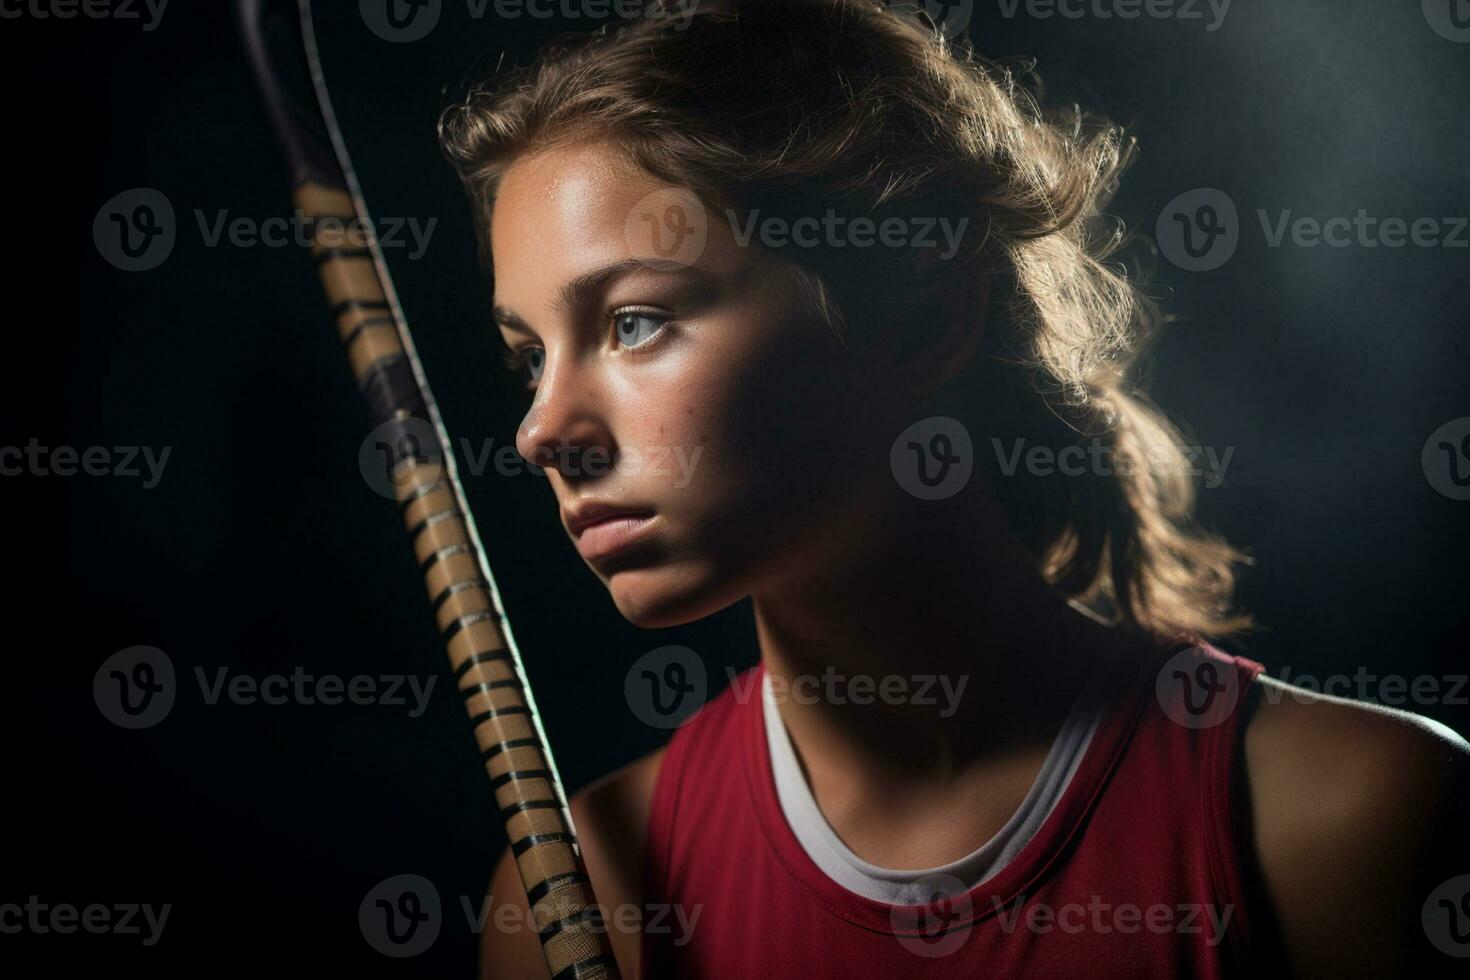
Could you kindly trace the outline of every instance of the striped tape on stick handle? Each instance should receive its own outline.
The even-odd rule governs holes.
[[[566,799],[491,571],[460,483],[448,436],[425,377],[331,107],[318,56],[309,0],[234,0],[246,50],[275,133],[289,165],[294,204],[304,222],[330,313],[367,408],[369,421],[421,573],[520,874],[548,968],[553,977],[616,980],[619,975],[580,852]]]

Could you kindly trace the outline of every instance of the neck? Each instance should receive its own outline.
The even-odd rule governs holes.
[[[1042,579],[1033,558],[1016,538],[998,505],[986,493],[962,494],[943,502],[918,501],[899,492],[864,519],[839,520],[840,529],[825,528],[821,540],[788,563],[779,581],[752,597],[758,640],[783,721],[807,769],[838,775],[855,792],[881,794],[921,784],[947,784],[1003,758],[1049,744],[1098,658],[1123,656],[1137,644],[1069,604]]]

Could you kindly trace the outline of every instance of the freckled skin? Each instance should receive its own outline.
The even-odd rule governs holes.
[[[693,277],[643,266],[612,280],[582,308],[562,309],[557,292],[573,278],[629,258],[650,259],[624,231],[639,202],[665,185],[629,164],[614,144],[585,142],[546,150],[516,160],[503,177],[490,229],[496,304],[522,319],[535,335],[501,325],[508,344],[545,350],[537,391],[516,435],[519,452],[544,466],[560,507],[582,499],[607,500],[656,510],[656,527],[646,547],[589,563],[629,622],[654,629],[705,617],[753,592],[769,573],[788,568],[804,545],[831,531],[834,521],[854,517],[887,474],[887,430],[875,416],[881,409],[861,365],[842,348],[827,326],[806,314],[787,265],[759,248],[738,246],[723,215],[708,214],[708,243],[692,264]],[[663,332],[634,347],[615,338],[609,313],[626,306],[672,318]],[[601,452],[602,467],[577,466],[579,449]],[[629,465],[629,450],[641,458],[642,466]]]

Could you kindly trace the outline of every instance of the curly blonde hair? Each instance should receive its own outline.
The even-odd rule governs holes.
[[[642,169],[733,213],[796,217],[834,209],[871,218],[938,216],[982,230],[947,262],[915,247],[837,248],[817,243],[796,257],[816,308],[846,343],[900,329],[917,341],[944,311],[938,297],[981,281],[991,281],[989,310],[977,310],[976,326],[984,331],[973,371],[973,400],[992,433],[1056,448],[1100,440],[1112,465],[1063,479],[1018,470],[991,482],[1012,523],[1035,556],[1041,573],[1063,594],[1112,621],[1166,636],[1220,637],[1250,625],[1231,603],[1239,552],[1193,522],[1194,486],[1176,429],[1136,391],[1134,366],[1159,319],[1155,307],[1119,267],[1106,264],[1123,237],[1102,218],[1134,145],[1120,128],[1086,116],[1048,116],[1009,70],[943,38],[928,22],[872,0],[758,0],[735,7],[670,5],[619,27],[554,43],[531,65],[476,84],[439,116],[439,140],[471,200],[484,256],[498,181],[515,158],[562,141],[613,138]]]

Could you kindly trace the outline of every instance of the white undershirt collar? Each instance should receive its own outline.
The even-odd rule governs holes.
[[[762,672],[763,714],[773,774],[782,811],[797,840],[816,865],[838,884],[873,901],[906,905],[929,900],[916,892],[915,883],[934,875],[952,876],[972,889],[1000,871],[1031,840],[1061,798],[1087,751],[1102,714],[1093,683],[1077,697],[1028,793],[1017,810],[996,835],[965,857],[938,867],[923,869],[887,869],[867,862],[850,850],[830,827],[811,793],[777,708],[768,672]]]

